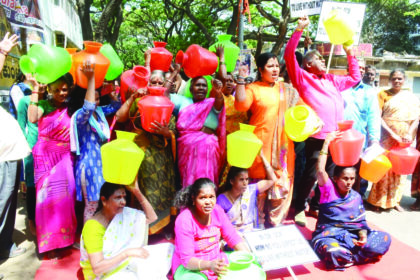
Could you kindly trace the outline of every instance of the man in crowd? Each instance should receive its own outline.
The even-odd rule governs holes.
[[[296,61],[295,52],[304,28],[309,25],[309,18],[306,16],[299,19],[297,28],[291,37],[286,47],[284,57],[288,73],[293,86],[297,89],[302,100],[313,109],[324,123],[320,131],[314,135],[308,138],[305,142],[306,165],[300,183],[297,187],[297,196],[295,200],[295,222],[299,225],[306,226],[306,219],[304,210],[306,201],[316,180],[316,164],[325,138],[328,133],[337,130],[337,123],[343,120],[344,103],[342,97],[341,92],[357,84],[361,79],[357,61],[351,48],[344,46],[347,55],[349,67],[349,75],[345,76],[339,76],[326,73],[325,61],[318,51],[308,51],[305,55],[303,61],[303,70]],[[319,191],[317,188],[316,195],[311,204],[315,212],[319,203]],[[326,168],[327,172],[332,173],[334,165],[330,157],[329,157]]]

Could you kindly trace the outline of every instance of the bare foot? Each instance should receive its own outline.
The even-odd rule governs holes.
[[[396,210],[400,212],[405,212],[405,209],[399,205],[398,204],[393,208]]]

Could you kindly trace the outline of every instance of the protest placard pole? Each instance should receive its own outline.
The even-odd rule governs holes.
[[[287,269],[294,280],[298,280],[298,279],[294,273],[291,267],[289,266],[287,266]]]
[[[328,74],[329,72],[331,61],[334,49],[334,46],[336,45],[332,44],[331,43],[331,47],[329,56],[327,68],[326,73]]]
[[[243,45],[244,31],[243,32],[244,26],[244,17],[242,12],[243,8],[243,0],[239,0],[239,14],[238,31],[238,46],[241,50],[243,49]]]

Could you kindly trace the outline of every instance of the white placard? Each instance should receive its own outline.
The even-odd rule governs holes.
[[[320,261],[308,242],[297,228],[295,225],[286,225],[261,231],[248,232],[244,235],[253,253],[261,264],[264,271],[266,271],[278,269],[286,267]]]
[[[315,41],[322,42],[330,42],[329,38],[326,32],[323,22],[331,11],[334,9],[342,11],[343,13],[349,20],[348,22],[352,28],[355,34],[354,38],[354,45],[358,45],[359,43],[363,22],[366,6],[366,4],[356,3],[336,2],[324,1],[322,4],[321,14],[319,19],[317,33]]]
[[[323,0],[290,0],[290,8],[291,16],[292,18],[297,17],[301,17],[307,15],[315,15],[320,14]]]

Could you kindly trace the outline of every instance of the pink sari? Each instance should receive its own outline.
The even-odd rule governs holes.
[[[219,124],[216,131],[216,135],[203,132],[201,130],[208,115],[214,104],[214,98],[208,98],[200,102],[194,103],[182,109],[179,113],[179,117],[177,123],[177,130],[180,136],[177,141],[178,145],[178,163],[183,187],[193,184],[196,179],[206,177],[213,181],[217,186],[219,179],[219,175],[224,159],[224,155],[226,143],[226,130],[225,125],[226,119],[224,106],[219,116]]]
[[[39,253],[69,246],[74,243],[75,235],[77,224],[74,210],[75,198],[75,183],[73,169],[73,163],[70,150],[70,138],[69,134],[70,118],[67,113],[67,109],[58,109],[42,117],[39,121],[39,137],[37,142],[33,149],[36,192],[36,224]]]

